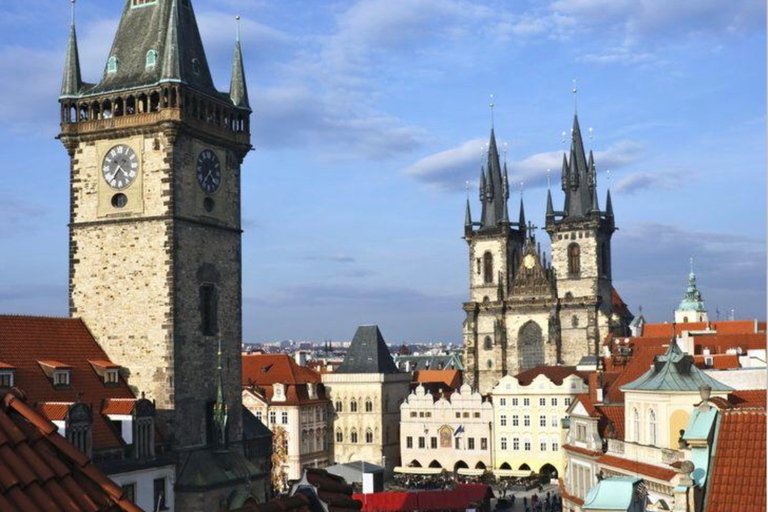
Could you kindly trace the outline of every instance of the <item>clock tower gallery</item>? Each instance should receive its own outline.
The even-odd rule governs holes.
[[[156,402],[160,430],[175,452],[241,438],[240,378],[241,308],[241,163],[251,148],[249,130],[250,112],[239,41],[236,46],[230,92],[217,92],[211,76],[190,0],[127,0],[101,81],[91,85],[81,80],[74,21],[71,30],[61,94],[61,140],[71,157],[70,280],[70,315],[82,318],[109,356],[128,370],[131,386]],[[228,420],[218,431],[211,407],[216,398],[218,381],[229,409]],[[217,375],[217,350],[221,345],[221,381]]]

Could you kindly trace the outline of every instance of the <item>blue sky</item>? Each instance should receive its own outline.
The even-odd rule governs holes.
[[[558,183],[562,131],[569,130],[573,113],[572,78],[578,79],[578,107],[583,133],[593,126],[601,202],[605,193],[608,168],[619,230],[614,237],[614,283],[626,302],[655,322],[669,320],[685,289],[689,257],[694,256],[701,289],[710,311],[735,309],[737,317],[766,318],[766,6],[762,0],[557,0],[539,1],[397,0],[319,1],[195,0],[194,5],[218,88],[228,90],[234,33],[234,14],[243,15],[242,35],[253,116],[253,145],[243,169],[244,332],[246,340],[351,338],[357,324],[378,323],[389,341],[445,340],[459,343],[467,290],[467,248],[462,235],[466,181],[475,182],[489,131],[489,93],[495,96],[495,123],[498,140],[507,142],[512,181],[525,183],[526,216],[542,225],[548,167]],[[0,194],[0,312],[63,315],[67,312],[68,155],[54,138],[58,129],[57,100],[69,21],[69,1],[32,0],[7,4],[0,20],[0,143],[4,161]],[[95,82],[104,68],[123,0],[78,0],[78,31],[84,79]],[[476,189],[471,190],[473,210],[479,212]]]

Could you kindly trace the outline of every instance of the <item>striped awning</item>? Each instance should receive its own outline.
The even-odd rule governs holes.
[[[492,471],[496,477],[510,477],[523,478],[532,476],[535,473],[531,470],[512,470],[496,469]]]
[[[421,467],[401,467],[399,466],[394,468],[394,473],[405,474],[432,475],[442,474],[444,470],[443,468]]]

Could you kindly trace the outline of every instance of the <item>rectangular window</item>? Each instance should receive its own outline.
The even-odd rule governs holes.
[[[567,407],[571,405],[571,398],[565,398],[564,401],[564,405]]]
[[[482,439],[481,437],[480,444],[481,450],[487,450],[488,448],[488,439],[484,437]]]
[[[475,448],[475,438],[468,438],[468,449],[470,450],[474,450]]]
[[[53,376],[54,386],[69,386],[69,370],[64,370],[62,371],[55,371]]]
[[[154,495],[153,506],[155,510],[167,510],[166,501],[166,478],[159,478],[154,480]]]
[[[529,407],[530,405],[530,399],[528,398],[524,398],[523,403],[523,404],[525,407]]]
[[[419,417],[423,418],[424,416],[424,412],[422,411],[420,412],[419,413]]]
[[[557,406],[558,404],[558,399],[556,398],[552,398],[551,401],[551,405],[553,406]]]
[[[540,406],[542,407],[546,406],[546,398],[540,398],[539,403]]]
[[[116,370],[107,370],[105,373],[105,384],[108,385],[116,385],[118,382],[118,371]]]
[[[437,449],[438,447],[438,441],[437,437],[431,437],[430,439],[430,443],[431,449]]]
[[[456,418],[459,419],[461,418],[461,414],[460,412],[456,412],[455,415]]]
[[[406,447],[410,449],[413,448],[413,437],[411,436],[407,436],[406,439]]]
[[[524,442],[524,450],[526,451],[530,451],[531,449],[531,441],[528,439],[527,438]]]
[[[431,412],[426,412],[425,414],[426,418],[431,418],[432,414],[431,416]]]
[[[512,398],[512,406],[518,406],[519,404],[519,399],[517,398]]]
[[[215,288],[212,284],[205,284],[200,287],[200,299],[201,327],[202,333],[207,336],[211,336],[216,335],[217,331],[216,305]]]
[[[500,423],[502,427],[507,426],[507,416],[505,415],[501,415],[500,418]]]
[[[506,398],[500,398],[499,403],[500,406],[506,406]]]
[[[276,422],[276,412],[274,411],[270,411],[269,416],[270,425],[271,424],[275,424]]]
[[[0,388],[10,388],[14,386],[14,372],[10,371],[0,373]]]
[[[136,493],[136,483],[129,483],[131,484],[126,484],[121,487],[124,493],[124,497],[130,501],[130,502],[135,503]]]
[[[530,425],[530,416],[528,415],[524,415],[524,425],[525,427],[529,427]]]
[[[418,446],[420,449],[424,449],[426,446],[426,444],[425,437],[421,436],[418,439]]]
[[[474,412],[473,415],[474,418],[480,418],[480,412]]]
[[[540,443],[540,451],[544,452],[545,451],[547,450],[547,444],[546,440],[542,440]]]
[[[519,426],[519,416],[517,415],[513,415],[512,418],[512,426],[516,426],[515,427]]]
[[[460,438],[456,437],[454,439],[454,448],[457,450],[461,449],[460,448]]]
[[[513,450],[515,451],[519,451],[519,438],[515,437],[513,439]]]
[[[557,440],[553,440],[552,443],[552,451],[556,452],[557,450],[558,452],[558,442]]]
[[[552,417],[551,415],[551,426],[553,427],[557,427],[559,423],[557,415],[553,415]]]
[[[469,412],[464,412],[463,415],[464,418],[468,418],[470,417]]]
[[[281,423],[285,425],[286,424],[288,423],[288,413],[287,411],[283,411],[281,414]]]
[[[507,438],[505,437],[501,437],[500,443],[502,451],[507,449]]]
[[[546,417],[545,415],[541,415],[540,418],[540,427],[546,427],[547,421],[546,422]]]
[[[417,417],[417,412],[413,411],[410,413],[410,417],[414,418]]]
[[[259,419],[257,420],[262,421],[262,411],[257,411],[255,414],[256,419]]]

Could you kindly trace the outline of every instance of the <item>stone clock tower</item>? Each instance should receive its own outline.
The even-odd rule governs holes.
[[[241,163],[251,148],[249,130],[250,110],[239,40],[236,45],[230,92],[218,92],[214,86],[190,0],[127,0],[101,80],[96,85],[82,82],[73,21],[61,93],[61,140],[71,157],[70,268],[70,315],[82,318],[111,359],[125,367],[131,386],[156,402],[161,432],[177,454],[214,443],[216,428],[212,406],[217,397],[217,349],[221,343],[221,385],[228,412],[225,438],[235,443],[241,439],[241,198]],[[176,483],[179,487],[186,477],[179,472]]]

